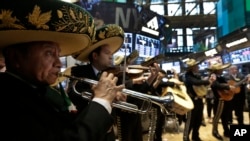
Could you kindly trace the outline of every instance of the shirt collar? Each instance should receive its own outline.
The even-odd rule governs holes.
[[[100,71],[92,65],[92,67],[94,71],[95,75],[97,75]]]

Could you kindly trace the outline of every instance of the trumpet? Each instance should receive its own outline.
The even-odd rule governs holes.
[[[161,108],[166,110],[170,103],[171,104],[172,103],[174,98],[172,94],[171,93],[164,96],[158,97],[160,96],[155,96],[138,92],[127,89],[123,88],[125,89],[122,89],[122,93],[135,98],[143,100],[142,106],[139,108],[137,105],[126,102],[118,101],[114,101],[112,104],[113,107],[121,109],[127,111],[142,114],[144,114],[151,110],[152,104],[153,103],[161,107]],[[92,85],[97,84],[98,84],[98,81],[86,78],[81,78],[69,75],[63,74],[61,72],[60,76],[69,78],[73,80],[74,80],[73,85],[72,87],[75,93],[80,95],[84,98],[90,100],[92,96],[92,93],[88,92],[78,92],[75,87],[78,81],[79,82],[84,82]]]

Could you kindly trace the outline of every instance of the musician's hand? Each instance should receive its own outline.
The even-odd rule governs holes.
[[[113,75],[115,74],[110,73],[108,74],[107,72],[103,72],[101,76],[99,82],[98,80],[98,84],[94,85],[93,85],[92,89],[94,92],[94,97],[97,98],[101,98],[105,100],[106,100],[112,104],[113,100],[119,95],[121,91],[124,87],[124,85],[122,85],[116,86],[116,85],[118,78]]]
[[[161,72],[158,72],[158,75],[155,82],[153,83],[153,87],[156,88],[157,88],[160,83],[165,76],[166,75]]]
[[[126,95],[121,92],[119,90],[116,96],[115,101],[124,101],[124,103],[127,99],[127,95]]]
[[[236,87],[232,85],[229,85],[231,91],[232,90],[236,88]]]
[[[151,85],[152,83],[158,75],[158,74],[161,69],[157,63],[152,64],[154,65],[154,70],[151,66],[150,69],[150,74],[147,80],[148,85]]]
[[[146,78],[147,77],[141,76],[140,77],[132,79],[134,85],[135,84],[141,84],[145,82]]]

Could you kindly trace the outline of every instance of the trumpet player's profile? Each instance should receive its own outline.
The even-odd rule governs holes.
[[[95,31],[92,16],[86,11],[80,7],[75,5],[57,0],[27,0],[23,1],[15,0],[2,0],[0,7],[0,16],[6,18],[1,18],[0,35],[1,35],[0,42],[1,55],[5,58],[6,71],[0,74],[1,97],[2,101],[0,107],[2,113],[0,125],[4,129],[0,134],[4,139],[15,141],[25,140],[46,141],[103,141],[113,123],[113,119],[110,113],[112,109],[111,104],[123,88],[123,85],[116,86],[117,79],[113,74],[109,74],[105,72],[102,74],[98,83],[92,87],[93,97],[87,106],[76,114],[69,111],[69,106],[73,104],[65,92],[56,90],[50,86],[57,80],[62,64],[59,57],[70,55],[87,47],[90,43]],[[62,22],[71,23],[63,29],[59,28]],[[40,19],[42,14],[44,16],[41,23],[34,21],[34,19]],[[72,15],[79,16],[78,21],[72,19]],[[18,5],[14,7],[13,3]],[[19,5],[26,5],[24,7]],[[70,27],[75,26],[79,28]]]
[[[99,76],[104,70],[113,65],[113,54],[120,48],[123,43],[124,39],[124,33],[123,29],[119,26],[114,24],[108,24],[96,30],[95,39],[91,46],[88,47],[78,54],[71,55],[76,59],[87,64],[82,65],[78,65],[71,68],[71,75],[78,78],[86,78],[91,79],[97,81],[99,80]],[[78,110],[84,109],[85,107],[89,105],[89,99],[84,99],[80,93],[87,92],[92,93],[91,85],[87,83],[82,81],[78,81],[76,83],[75,79],[69,79],[68,92],[69,96],[72,100]],[[115,135],[113,129],[106,133],[105,141],[115,141]],[[115,98],[120,101],[126,101],[126,95],[121,94]],[[114,73],[109,73],[112,74]]]

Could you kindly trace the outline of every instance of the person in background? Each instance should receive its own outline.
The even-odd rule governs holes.
[[[124,37],[124,32],[120,26],[113,24],[108,24],[96,30],[95,39],[92,45],[83,50],[80,54],[74,54],[72,55],[75,59],[83,62],[87,62],[87,64],[75,66],[71,68],[71,75],[78,78],[87,78],[89,79],[98,81],[101,73],[106,69],[112,66],[113,64],[113,53],[114,53],[120,48],[123,43]],[[85,99],[81,96],[83,95],[78,94],[86,91],[92,93],[91,86],[91,85],[85,82],[77,82],[74,87],[74,83],[75,81],[74,79],[70,79],[69,83],[68,92],[69,97],[70,97],[78,110],[84,109],[89,103],[89,99]],[[114,141],[116,137],[113,129],[107,133],[106,137],[106,141]],[[126,97],[124,94],[121,98],[122,101],[125,101]]]
[[[227,137],[231,136],[230,135],[229,125],[230,107],[229,108],[230,100],[231,100],[233,96],[231,93],[232,90],[236,88],[232,85],[229,85],[226,80],[226,79],[223,75],[223,70],[229,67],[230,67],[231,64],[230,63],[226,64],[218,63],[213,63],[208,69],[208,70],[210,73],[211,77],[215,77],[216,78],[214,82],[212,83],[211,88],[214,95],[214,103],[213,107],[214,111],[214,115],[212,129],[212,135],[219,140],[223,140],[222,136],[220,135],[218,131],[218,127],[219,119],[221,119],[222,124],[224,132],[224,136]]]
[[[102,141],[112,125],[113,121],[111,114],[113,101],[121,92],[124,87],[123,85],[116,86],[117,78],[113,74],[103,73],[98,83],[92,87],[94,95],[87,107],[81,111],[77,111],[79,114],[71,113],[69,107],[72,103],[64,91],[58,91],[49,86],[57,80],[62,64],[60,61],[60,56],[67,56],[80,51],[88,46],[94,34],[94,26],[92,16],[86,11],[80,7],[75,5],[57,0],[27,0],[23,1],[15,0],[2,0],[0,7],[1,22],[0,31],[0,44],[1,54],[5,59],[6,71],[0,74],[1,98],[3,100],[0,105],[2,114],[1,127],[3,129],[0,135],[7,140],[18,141],[24,140],[47,141]],[[63,23],[64,28],[61,28]]]
[[[202,62],[201,61],[197,61],[194,59],[190,59],[186,62],[186,67],[185,80],[184,82],[187,89],[187,92],[191,98],[194,104],[194,108],[190,111],[187,114],[187,120],[185,124],[185,126],[183,134],[183,140],[185,141],[189,141],[189,135],[192,130],[192,140],[195,141],[201,141],[200,137],[199,136],[199,130],[202,123],[203,113],[203,106],[204,108],[203,97],[205,96],[200,96],[195,90],[193,86],[200,86],[200,87],[204,85],[207,86],[211,84],[213,80],[213,79],[208,78],[210,79],[204,80],[202,79],[200,74],[199,73],[199,68],[198,64]]]
[[[247,80],[245,76],[238,71],[238,67],[235,65],[231,65],[229,68],[229,73],[226,77],[227,81],[231,81],[235,84],[239,83],[237,87],[241,90],[239,92],[234,94],[233,98],[230,102],[232,103],[228,105],[231,106],[231,110],[232,110],[231,114],[230,119],[229,119],[232,124],[233,122],[233,112],[237,118],[238,125],[239,124],[244,124],[244,117],[243,115],[245,103],[246,93],[246,82]]]

